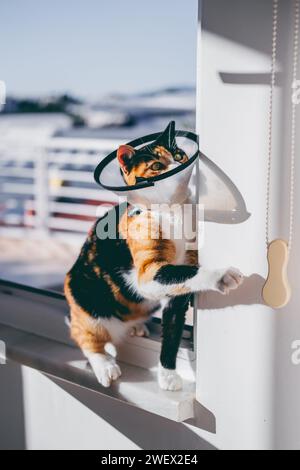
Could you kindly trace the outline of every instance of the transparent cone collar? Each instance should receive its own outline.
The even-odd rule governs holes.
[[[112,191],[122,198],[126,198],[129,203],[136,206],[147,207],[153,204],[180,204],[187,200],[190,192],[189,187],[191,176],[196,162],[199,156],[198,138],[196,134],[185,131],[175,131],[176,145],[185,152],[189,160],[185,163],[177,165],[171,170],[156,177],[143,180],[132,186],[126,185],[122,175],[117,157],[117,150],[108,155],[97,167],[95,173],[95,179],[98,184],[105,189]],[[159,139],[169,130],[171,125],[176,123],[170,123],[165,132],[152,134],[142,137],[126,144],[138,150],[143,147],[159,143]],[[171,134],[169,134],[169,146],[172,145]]]
[[[199,152],[198,136],[191,132],[174,129],[177,146],[185,152],[189,160],[185,163],[155,178],[141,181],[134,186],[127,186],[122,176],[116,150],[102,160],[95,171],[95,179],[98,184],[105,189],[113,192],[122,199],[137,207],[148,208],[155,204],[166,204],[170,205],[177,204],[182,204],[189,200],[192,192],[192,202],[196,202],[203,208],[205,221],[227,224],[240,223],[248,219],[250,215],[247,210],[245,202],[240,192],[228,175],[208,157]],[[159,138],[167,132],[171,125],[176,126],[172,121],[163,133],[157,133],[148,135],[130,142],[126,144],[138,149],[156,143]],[[191,177],[197,161],[201,161],[195,173],[192,185]]]

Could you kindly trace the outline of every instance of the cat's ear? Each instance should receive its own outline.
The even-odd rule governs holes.
[[[170,149],[176,147],[176,138],[175,125],[175,121],[171,121],[168,125],[165,130],[159,137],[156,142],[156,145],[162,145],[167,148]]]
[[[129,172],[130,161],[132,157],[135,153],[135,149],[132,147],[128,145],[121,145],[118,150],[117,153],[117,157],[122,170],[125,174],[128,174]]]

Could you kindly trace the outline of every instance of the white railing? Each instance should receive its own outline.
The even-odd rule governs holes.
[[[118,199],[113,193],[103,190],[94,182],[93,175],[94,170],[101,159],[117,147],[121,142],[114,140],[104,140],[53,138],[36,147],[23,147],[19,143],[13,144],[5,142],[0,144],[0,233],[10,228],[21,231],[36,231],[50,236],[59,233],[74,233],[81,234],[86,233],[95,219],[105,213],[108,205],[117,203]]]

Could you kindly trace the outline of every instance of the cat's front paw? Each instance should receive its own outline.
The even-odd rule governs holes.
[[[238,269],[234,268],[229,268],[222,276],[217,283],[217,287],[218,291],[225,295],[229,293],[231,290],[235,290],[236,289],[242,284],[244,279],[243,275]]]
[[[96,377],[98,381],[101,385],[105,387],[109,387],[113,381],[117,380],[121,376],[121,372],[120,368],[113,358],[109,358],[104,355],[100,354],[93,354],[88,356],[89,362]]]
[[[175,370],[167,369],[160,365],[159,364],[158,375],[158,382],[161,389],[171,391],[177,391],[182,389],[182,379]]]

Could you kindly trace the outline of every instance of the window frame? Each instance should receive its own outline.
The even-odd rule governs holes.
[[[70,346],[76,347],[70,337],[68,324],[69,308],[64,295],[53,291],[42,289],[20,284],[6,280],[0,279],[0,288],[1,308],[0,323],[4,325],[8,326]],[[161,327],[159,319],[153,319],[148,325],[152,335],[148,338],[128,337],[120,347],[120,361],[143,368],[149,368],[149,363],[152,367],[157,366],[161,343],[159,339],[161,335]],[[178,355],[178,361],[183,368],[187,362],[191,362],[195,361],[195,353],[190,344],[190,340],[183,340]],[[24,310],[28,309],[26,315],[24,318]]]

